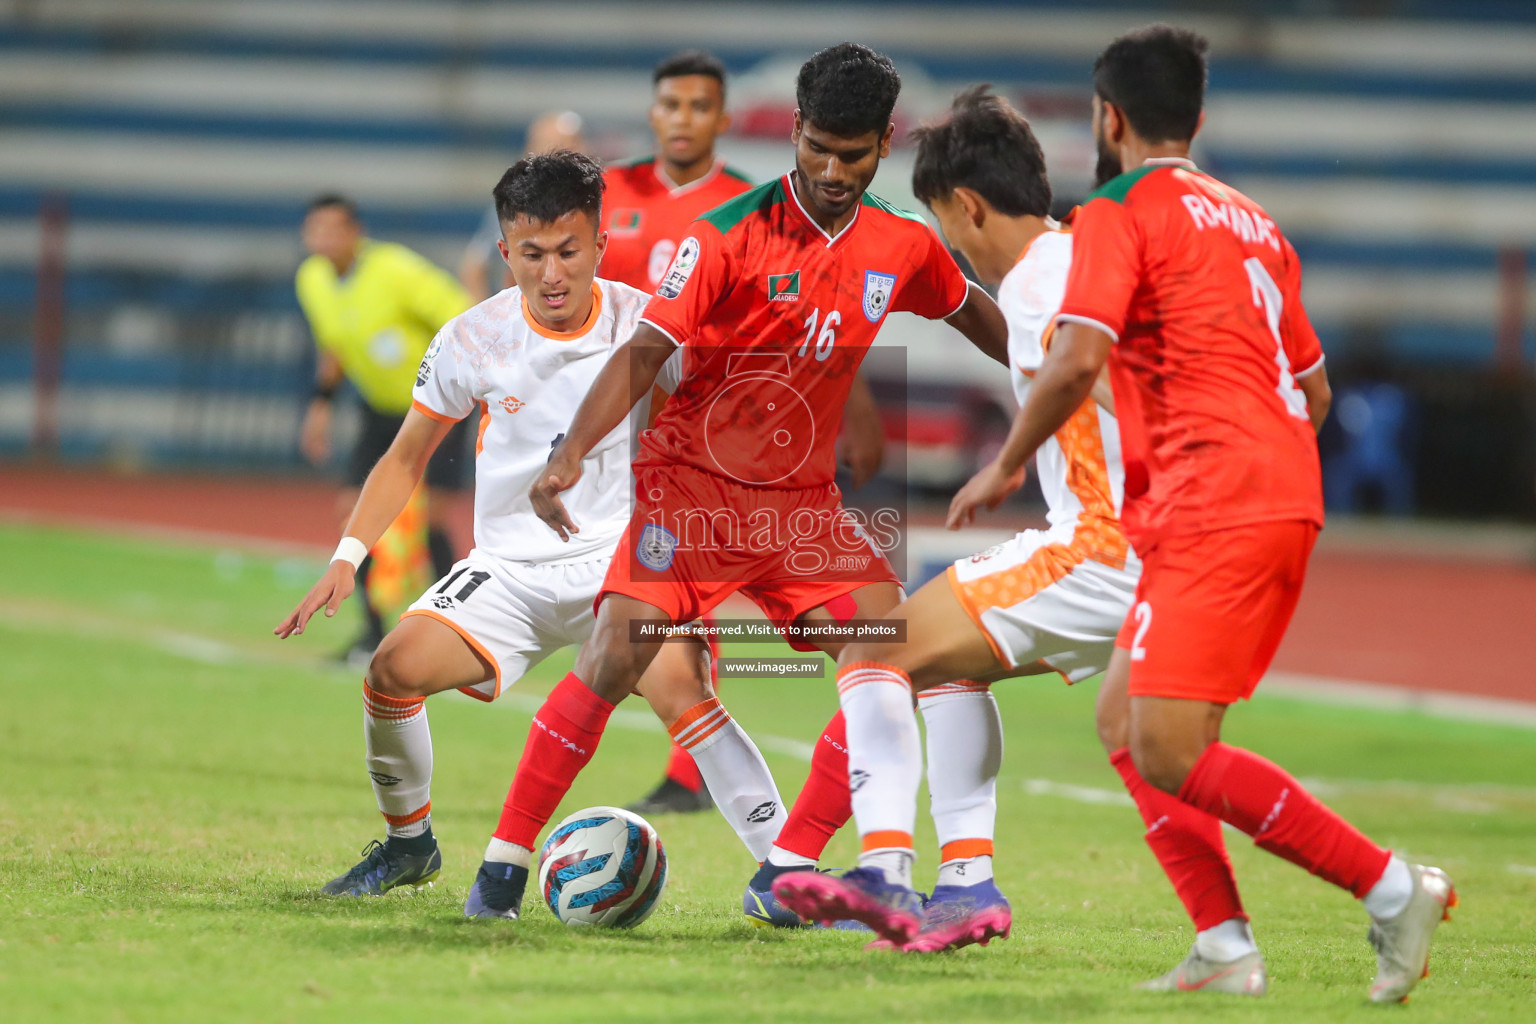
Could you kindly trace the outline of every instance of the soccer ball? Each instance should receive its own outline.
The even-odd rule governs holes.
[[[580,810],[560,821],[541,848],[538,876],[540,888],[551,911],[563,923],[573,926],[635,927],[655,910],[666,884],[667,866],[664,850],[655,829],[641,817],[617,807],[599,806]]]

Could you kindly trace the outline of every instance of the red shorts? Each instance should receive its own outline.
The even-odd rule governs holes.
[[[1165,538],[1143,556],[1143,569],[1134,604],[1117,637],[1116,645],[1131,652],[1129,695],[1180,698],[1227,704],[1249,697],[1270,664],[1296,607],[1318,527],[1311,522],[1291,520],[1264,522],[1205,533]]]
[[[781,629],[812,609],[832,603],[847,609],[852,605],[836,600],[870,583],[900,582],[881,550],[854,516],[842,508],[836,485],[787,490],[747,486],[686,465],[636,465],[636,510],[617,548],[596,602],[609,593],[626,595],[662,609],[676,622],[688,622],[708,612],[736,590],[748,597]],[[816,650],[814,646],[791,642],[797,650]]]

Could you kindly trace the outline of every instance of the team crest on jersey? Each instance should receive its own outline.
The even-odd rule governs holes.
[[[678,297],[697,263],[700,253],[700,245],[697,239],[691,236],[681,242],[673,259],[671,266],[657,288],[657,294],[663,298],[674,299]]]
[[[641,533],[636,550],[636,555],[641,564],[653,571],[660,572],[669,568],[673,561],[677,541],[675,536],[665,528],[656,524],[646,524]]]
[[[427,349],[420,364],[416,378],[417,387],[425,386],[431,377],[435,360],[442,347],[441,336],[436,336]]]
[[[608,230],[611,235],[623,237],[637,235],[641,228],[643,211],[636,209],[621,209],[614,210],[610,218]]]
[[[878,323],[887,311],[891,295],[897,280],[897,275],[883,274],[872,271],[866,271],[862,308],[865,316],[871,322]]]
[[[800,297],[800,271],[796,270],[787,274],[769,275],[767,279],[768,298],[769,302],[797,302]]]

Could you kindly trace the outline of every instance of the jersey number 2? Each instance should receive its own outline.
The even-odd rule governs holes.
[[[1279,369],[1279,378],[1276,391],[1291,416],[1308,421],[1307,399],[1295,382],[1289,359],[1284,347],[1281,329],[1283,306],[1283,296],[1280,289],[1258,257],[1244,259],[1244,267],[1250,279],[1254,304],[1264,310],[1269,328],[1277,344],[1275,361]]]

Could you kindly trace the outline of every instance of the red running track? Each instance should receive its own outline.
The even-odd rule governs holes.
[[[1288,672],[1506,699],[1536,701],[1536,566],[1486,560],[1346,550],[1322,543],[1313,557],[1305,592],[1274,668]],[[166,475],[119,476],[92,470],[0,465],[0,513],[39,521],[252,538],[286,547],[330,550],[340,524],[335,487],[316,480]],[[456,500],[452,518],[460,544],[469,546],[471,511],[467,497]]]

